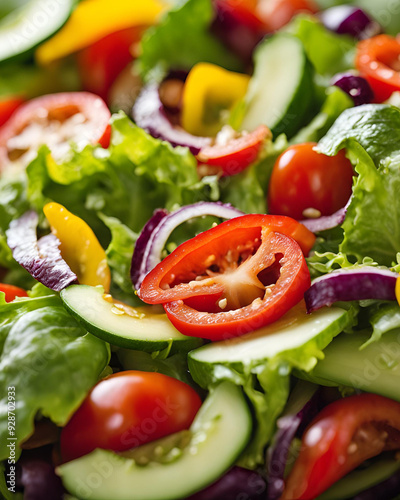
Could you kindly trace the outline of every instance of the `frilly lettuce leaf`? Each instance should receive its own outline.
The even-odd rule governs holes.
[[[286,30],[298,37],[302,42],[308,57],[319,75],[330,76],[348,69],[354,68],[354,58],[355,42],[351,37],[335,34],[327,29],[314,17],[307,15],[299,15],[288,26]]]
[[[134,232],[140,231],[155,209],[161,207],[171,209],[208,198],[210,187],[198,179],[196,160],[186,148],[173,148],[167,143],[153,138],[130,121],[123,113],[112,116],[112,141],[109,149],[88,145],[82,152],[72,148],[69,158],[60,164],[56,163],[49,157],[47,148],[42,146],[37,158],[27,167],[28,185],[28,201],[40,213],[45,203],[51,200],[65,205],[68,210],[81,217],[90,225],[104,246],[110,243],[110,233],[98,215],[99,211],[107,217],[116,218]]]
[[[113,297],[126,302],[130,302],[133,306],[132,300],[137,297],[132,296],[133,289],[130,277],[130,266],[135,244],[138,234],[133,232],[125,225],[121,223],[118,219],[100,214],[100,218],[111,231],[112,239],[106,251],[107,261],[112,273],[112,287],[110,291]],[[141,301],[137,298],[137,302]]]
[[[335,155],[341,148],[346,148],[347,155],[352,162],[358,175],[355,179],[352,198],[343,224],[344,238],[339,247],[340,252],[354,256],[360,263],[366,255],[381,265],[390,266],[395,262],[400,246],[400,156],[398,151],[400,140],[400,110],[392,106],[370,104],[346,110],[338,119],[328,133],[318,144],[319,151],[328,155]]]
[[[58,425],[63,426],[79,406],[92,386],[98,381],[100,375],[107,364],[110,356],[108,344],[89,334],[66,311],[57,295],[52,295],[23,299],[7,304],[4,299],[4,294],[0,294],[0,336],[2,343],[2,350],[0,361],[0,459],[5,459],[8,455],[7,440],[9,436],[7,414],[7,387],[14,387],[16,404],[15,413],[17,425],[14,438],[19,445],[33,433],[35,416],[39,415],[49,418]],[[17,455],[21,452],[18,447]]]
[[[180,68],[189,70],[193,65],[199,62],[207,62],[216,64],[231,70],[241,70],[241,64],[237,58],[225,48],[221,42],[211,34],[209,29],[214,16],[213,6],[211,0],[180,0],[170,11],[166,13],[159,25],[151,28],[144,34],[141,45],[141,55],[138,60],[139,72],[145,80],[158,79],[159,75],[171,68]]]

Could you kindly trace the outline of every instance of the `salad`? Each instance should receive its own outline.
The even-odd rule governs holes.
[[[345,500],[400,499],[400,200],[400,40],[400,2],[363,0],[348,4],[327,0],[113,0],[4,0],[0,10],[0,497],[6,500],[203,500]]]

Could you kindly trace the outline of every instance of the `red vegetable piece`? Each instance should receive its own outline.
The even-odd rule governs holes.
[[[310,283],[309,273],[299,243],[307,252],[316,238],[304,226],[290,218],[264,215],[245,215],[225,222],[182,244],[146,276],[139,291],[139,297],[146,302],[163,304],[169,318],[178,330],[188,335],[218,340],[244,334],[274,321],[301,300]]]
[[[224,175],[228,176],[238,174],[250,165],[255,162],[260,152],[262,147],[266,140],[272,137],[271,131],[265,125],[261,125],[252,132],[244,134],[237,138],[230,141],[225,145],[215,145],[202,148],[196,158],[201,162],[209,165],[221,167]]]
[[[91,391],[61,433],[61,453],[63,461],[69,461],[89,453],[97,448],[119,451],[123,451],[189,428],[201,404],[201,399],[192,387],[176,379],[159,373],[135,371],[123,371],[112,375],[100,381]]]
[[[280,500],[308,500],[316,498],[338,480],[368,459],[378,455],[385,450],[396,450],[400,448],[400,403],[375,394],[362,394],[345,398],[334,402],[325,407],[310,424],[303,435],[300,453],[287,480],[285,490]]]

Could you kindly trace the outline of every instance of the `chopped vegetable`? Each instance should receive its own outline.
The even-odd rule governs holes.
[[[84,221],[67,210],[64,206],[54,202],[45,205],[43,210],[50,225],[53,234],[57,237],[60,242],[60,250],[62,256],[76,275],[80,283],[94,286],[99,285],[103,286],[104,290],[108,293],[110,287],[111,277],[110,270],[108,266],[106,254],[92,230]]]

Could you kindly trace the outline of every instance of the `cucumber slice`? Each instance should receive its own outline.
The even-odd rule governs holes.
[[[314,381],[322,385],[343,385],[378,394],[400,401],[400,328],[384,334],[380,340],[369,345],[364,349],[359,349],[370,337],[372,332],[362,332],[351,334],[342,334],[329,345],[325,351],[325,359],[319,362],[311,373],[306,375],[307,379]]]
[[[176,454],[172,454],[170,461],[154,462],[140,466],[132,458],[126,458],[105,450],[97,450],[86,456],[63,465],[57,469],[67,490],[81,499],[112,500],[167,500],[184,498],[214,482],[220,476],[234,463],[248,441],[251,431],[251,415],[241,390],[230,382],[223,382],[212,391],[200,409],[190,429],[191,438],[186,447],[180,450],[175,447]]]
[[[255,71],[250,81],[244,104],[244,116],[240,129],[250,131],[262,124],[268,125],[275,137],[283,132],[290,138],[304,122],[306,117],[313,102],[313,95],[312,68],[307,58],[301,41],[297,38],[288,34],[277,34],[261,43],[257,49],[255,56]]]
[[[170,347],[172,352],[191,349],[202,344],[202,340],[194,337],[188,337],[183,335],[175,329],[168,319],[162,307],[144,306],[134,308],[114,303],[109,295],[104,295],[103,287],[93,287],[86,285],[73,285],[64,289],[60,295],[66,308],[84,327],[87,331],[111,344],[122,347],[150,352],[158,351]]]
[[[49,2],[49,0],[30,0],[24,3],[18,2],[18,7],[11,11],[0,20],[0,61],[4,61],[9,60],[17,56],[21,56],[29,54],[33,49],[52,35],[62,27],[69,17],[75,4],[75,0],[60,0]]]
[[[315,352],[325,348],[330,342],[334,336],[338,335],[349,322],[349,315],[347,310],[337,307],[323,308],[310,314],[306,314],[303,303],[293,308],[279,320],[272,324],[244,336],[206,345],[189,353],[189,368],[194,380],[203,386],[207,386],[224,374],[221,364],[237,373],[246,373],[250,369],[254,370],[256,366],[265,365],[268,359],[293,360],[293,365],[305,358],[312,360]]]

